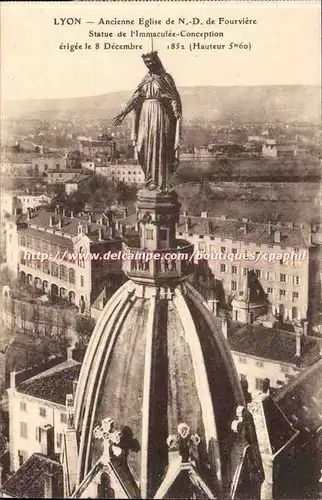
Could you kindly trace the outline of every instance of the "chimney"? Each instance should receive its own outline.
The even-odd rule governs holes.
[[[50,463],[47,471],[44,472],[44,494],[43,498],[59,498],[62,492],[59,492],[58,480],[59,470],[55,471],[55,465],[52,463]]]
[[[124,224],[120,224],[121,235],[124,236],[125,236],[126,232],[126,225]]]
[[[16,372],[14,371],[13,370],[10,374],[10,387],[11,389],[15,389],[16,387]]]
[[[288,224],[288,228],[293,229],[294,228],[294,224],[291,220],[290,222],[288,222],[287,226]]]
[[[83,233],[83,227],[80,221],[77,228],[78,232],[78,235],[82,235]]]
[[[127,208],[124,208],[123,213],[123,217],[127,217],[128,216],[128,212]]]
[[[208,211],[205,211],[201,212],[201,217],[204,218],[208,218]]]
[[[221,220],[227,220],[227,219],[226,215],[221,215],[220,219],[221,217]]]
[[[303,335],[307,335],[308,333],[308,321],[304,321],[303,324]]]
[[[228,322],[227,318],[223,318],[222,321],[222,331],[225,338],[226,340],[228,337]]]
[[[189,217],[185,219],[185,232],[188,232],[190,230],[191,224],[191,220]]]
[[[74,348],[70,346],[70,347],[67,348],[67,361],[72,361],[73,359],[73,354]]]
[[[76,379],[74,379],[72,383],[73,393],[73,400],[75,401],[76,392],[78,380]]]
[[[88,222],[91,223],[93,219],[92,220],[92,215],[90,212],[88,215]]]
[[[209,234],[212,232],[212,225],[211,221],[208,220],[206,226],[206,233]]]
[[[183,214],[184,217],[187,217],[188,215],[188,211],[184,211]]]
[[[50,458],[54,457],[55,450],[54,443],[54,429],[52,425],[46,424],[46,425],[40,428],[41,435],[40,437],[41,449],[41,453],[46,456]]]
[[[65,216],[66,216],[66,208],[64,207],[62,211],[62,215]]]
[[[274,242],[276,243],[280,243],[281,241],[281,232],[278,230],[277,229],[274,233]]]
[[[72,210],[70,213],[70,218],[74,219],[72,218],[74,218],[74,213]]]
[[[54,217],[52,214],[49,218],[49,226],[52,227],[53,227],[54,223]]]
[[[216,317],[218,317],[219,307],[219,303],[218,299],[214,299],[210,301],[210,305],[213,313]]]
[[[98,240],[101,241],[103,240],[102,233],[102,229],[100,226],[98,229]]]
[[[300,357],[301,355],[301,334],[296,334],[296,351],[295,355],[296,357]]]
[[[248,231],[248,226],[247,222],[244,222],[243,227],[243,231],[244,235],[246,235]]]
[[[58,215],[59,215],[59,208],[57,205],[55,208],[55,214]]]
[[[58,223],[58,228],[61,229],[62,229],[62,222],[61,218],[59,218]]]
[[[272,225],[270,220],[268,223],[268,235],[271,236],[272,234]]]

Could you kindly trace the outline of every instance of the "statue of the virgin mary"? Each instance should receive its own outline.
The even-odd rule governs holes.
[[[122,112],[114,118],[114,124],[119,125],[130,111],[134,110],[134,116],[132,132],[132,137],[138,160],[145,174],[145,181],[149,189],[159,189],[164,192],[170,188],[170,178],[178,164],[178,153],[182,112],[181,100],[173,78],[165,70],[156,51],[141,56],[149,71],[138,86],[133,95]]]

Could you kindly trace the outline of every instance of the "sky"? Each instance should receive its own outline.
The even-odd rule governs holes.
[[[63,98],[98,95],[113,91],[134,89],[146,71],[141,58],[141,50],[128,51],[84,50],[72,52],[59,49],[60,43],[103,43],[110,40],[89,38],[88,33],[90,29],[97,31],[112,31],[116,28],[97,24],[100,18],[136,19],[140,17],[165,20],[170,17],[176,20],[183,16],[188,19],[196,17],[204,21],[208,18],[215,19],[217,24],[219,16],[228,19],[239,19],[246,17],[257,20],[257,25],[186,27],[190,31],[200,29],[224,32],[224,38],[200,39],[175,39],[186,44],[186,50],[168,50],[165,46],[174,40],[160,38],[154,44],[167,71],[174,76],[177,86],[230,85],[320,84],[321,67],[320,62],[320,2],[310,0],[310,2],[240,2],[218,3],[200,2],[198,6],[194,3],[123,3],[93,2],[54,3],[1,3],[1,88],[3,100],[49,98]],[[202,44],[227,44],[231,41],[251,43],[251,50],[201,50],[191,52],[187,47],[190,41],[197,41]],[[74,26],[54,25],[54,18],[64,18],[81,16],[82,24]],[[143,43],[145,53],[150,49],[150,41],[146,39],[139,41],[133,38],[132,43]],[[148,30],[142,26],[134,26],[129,29]],[[160,26],[147,29],[160,31]],[[92,20],[95,24],[85,24]],[[117,31],[124,29],[118,25]]]

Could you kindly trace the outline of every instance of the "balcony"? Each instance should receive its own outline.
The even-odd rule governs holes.
[[[123,243],[122,249],[123,257],[123,269],[126,275],[135,282],[158,285],[167,284],[176,284],[186,279],[193,274],[194,270],[193,255],[194,249],[194,245],[190,244],[182,240],[177,240],[177,246],[173,248],[158,250],[148,250],[137,247],[133,247]]]

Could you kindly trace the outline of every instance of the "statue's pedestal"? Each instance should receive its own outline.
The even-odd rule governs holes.
[[[185,241],[176,239],[176,225],[179,220],[180,212],[180,206],[176,191],[165,192],[143,189],[138,192],[137,211],[140,239],[140,247],[136,248],[123,244],[123,254],[140,256],[132,259],[126,258],[123,262],[123,270],[132,281],[144,284],[151,284],[155,286],[173,286],[185,279],[193,273],[193,254],[194,246]]]
[[[137,199],[137,214],[140,231],[140,241],[141,247],[150,250],[173,248],[175,245],[176,224],[178,223],[180,214],[180,205],[178,201],[178,196],[175,191],[165,192],[143,189],[138,192]]]

